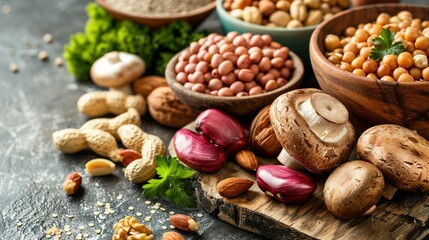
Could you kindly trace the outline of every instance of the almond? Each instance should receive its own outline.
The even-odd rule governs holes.
[[[170,217],[170,223],[177,228],[181,230],[188,231],[194,231],[194,232],[198,231],[199,227],[198,223],[197,223],[190,217],[186,215],[180,214],[176,214],[171,216]]]
[[[185,239],[182,235],[178,233],[173,231],[168,231],[170,232],[165,232],[162,237],[162,240],[183,240]]]
[[[76,193],[80,187],[82,182],[82,178],[80,174],[77,172],[71,172],[66,178],[63,184],[63,188],[65,192],[69,195],[72,195]]]
[[[254,171],[256,171],[259,165],[259,162],[256,156],[252,151],[248,150],[240,150],[235,156],[235,158],[238,164],[243,168],[247,170]]]
[[[237,196],[242,194],[248,190],[253,184],[254,182],[251,180],[244,178],[237,177],[233,177],[231,178],[227,178],[223,180],[217,184],[217,190],[220,195],[226,198],[236,197]]]

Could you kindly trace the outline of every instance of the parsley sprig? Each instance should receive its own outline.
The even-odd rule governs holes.
[[[389,29],[385,28],[383,28],[380,33],[380,37],[377,37],[372,40],[373,46],[370,53],[370,58],[374,60],[374,61],[378,61],[384,57],[384,56],[392,54],[397,55],[398,55],[406,50],[400,41],[393,43],[394,42],[394,38],[396,34],[395,32],[392,33]]]
[[[143,187],[143,196],[148,199],[156,198],[161,199],[164,197],[173,204],[183,207],[191,208],[192,207],[196,207],[196,203],[191,184],[189,180],[195,173],[195,171],[186,167],[179,163],[178,159],[175,157],[165,157],[157,156],[156,159],[157,168],[156,166],[157,175],[161,178],[157,179],[150,179]]]

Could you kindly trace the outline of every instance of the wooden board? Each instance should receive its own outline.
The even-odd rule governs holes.
[[[238,166],[235,162],[230,160],[220,171],[212,174],[199,174],[194,180],[196,191],[197,200],[204,210],[222,220],[245,230],[256,233],[271,239],[378,239],[424,239],[429,238],[429,196],[425,194],[398,192],[391,201],[383,199],[379,202],[377,210],[371,216],[354,219],[349,221],[339,220],[332,216],[325,206],[322,195],[323,183],[327,176],[317,178],[318,186],[311,199],[301,204],[283,204],[273,199],[261,191],[257,185],[254,172],[247,171]],[[235,198],[225,199],[218,194],[216,188],[218,182],[229,177],[243,177],[253,179],[255,183],[246,194]],[[274,159],[259,159],[261,164],[280,164]],[[175,155],[174,148],[170,141],[169,150],[171,155]]]

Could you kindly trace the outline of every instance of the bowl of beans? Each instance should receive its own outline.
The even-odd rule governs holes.
[[[321,89],[342,101],[347,107],[365,122],[372,124],[380,124],[389,123],[401,125],[418,131],[423,136],[429,138],[429,75],[428,60],[427,56],[429,52],[429,6],[400,4],[380,4],[355,8],[342,12],[321,24],[315,29],[310,41],[310,57],[314,72]]]
[[[166,68],[166,79],[180,101],[198,111],[210,108],[217,108],[237,117],[245,117],[254,115],[265,106],[270,104],[276,98],[283,93],[299,87],[303,78],[304,68],[300,58],[286,47],[276,42],[267,34],[261,35],[248,33],[242,34],[231,32],[224,36],[214,33],[195,42],[172,58]]]
[[[102,6],[107,11],[118,20],[126,20],[145,25],[153,29],[157,29],[166,25],[174,21],[178,21],[179,20],[189,22],[192,26],[196,26],[200,23],[215,9],[216,1],[214,0],[183,0],[179,1],[175,0],[164,0],[160,1],[152,0],[96,0],[96,2]]]
[[[269,34],[274,40],[288,47],[295,53],[300,56],[306,67],[310,67],[310,63],[308,50],[308,46],[311,35],[316,26],[324,20],[328,19],[337,13],[349,7],[349,0],[338,0],[332,1],[310,0],[301,1],[279,0],[218,0],[216,6],[216,11],[218,14],[221,26],[225,33],[235,31],[240,33]]]

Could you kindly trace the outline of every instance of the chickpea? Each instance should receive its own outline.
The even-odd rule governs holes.
[[[351,42],[347,44],[344,47],[344,52],[350,51],[353,52],[356,56],[359,52],[359,50],[356,43],[353,43]]]
[[[419,30],[417,28],[410,26],[411,27],[407,27],[405,31],[405,40],[406,40],[410,42],[415,42],[418,37],[422,35],[421,34]]]
[[[363,29],[367,31],[368,33],[370,30],[373,26],[373,24],[371,23],[366,23],[365,25],[364,23]]]
[[[330,34],[326,36],[324,43],[324,47],[329,51],[333,51],[335,49],[340,47],[340,38],[338,36],[331,34]]]
[[[373,45],[373,39],[379,36],[375,35],[371,35],[367,40],[367,45],[368,47],[372,47]]]
[[[411,25],[411,21],[407,19],[403,20],[398,24],[398,26],[400,29],[404,29],[410,26]]]
[[[365,62],[365,58],[361,56],[359,56],[355,58],[351,63],[352,68],[357,69],[361,69],[364,62]]]
[[[383,63],[388,65],[392,70],[398,68],[399,64],[398,66],[398,57],[396,55],[390,54],[385,56],[384,55],[382,62]]]
[[[427,67],[423,69],[422,72],[422,76],[425,81],[429,81],[429,67]]]
[[[413,64],[413,56],[408,52],[402,52],[400,55],[399,53],[398,60],[397,59],[399,66],[406,68],[410,68]]]
[[[429,38],[428,38],[424,36],[420,36],[416,39],[415,43],[415,47],[420,50],[427,51],[429,48]]]
[[[406,19],[411,20],[413,17],[411,13],[411,12],[404,10],[405,11],[401,11],[396,15],[400,18],[399,19],[403,20]]]
[[[371,47],[363,47],[360,51],[359,55],[361,56],[365,59],[367,59],[369,56],[371,51]]]
[[[406,51],[411,53],[415,51],[416,50],[415,46],[413,42],[408,42],[407,40],[407,46],[406,44],[405,49]]]
[[[419,30],[423,29],[422,28],[422,27],[421,23],[422,25],[421,19],[416,19],[418,18],[414,19],[411,21],[411,26],[412,26],[418,29]]]
[[[428,65],[428,59],[426,55],[419,55],[421,54],[417,55],[413,57],[413,61],[415,66],[422,69],[427,67]]]
[[[413,76],[409,75],[411,74],[405,73],[403,74],[401,74],[398,79],[397,81],[400,82],[413,82],[414,80]]]
[[[382,13],[377,17],[376,22],[377,24],[382,25],[382,26],[390,23],[390,15],[386,13]]]
[[[378,76],[377,75],[373,73],[369,73],[368,75],[367,73],[367,77],[373,79],[378,79]]]
[[[350,64],[346,62],[343,62],[340,64],[340,68],[346,71],[351,72],[353,71],[353,69]]]
[[[366,60],[363,64],[362,69],[367,73],[375,73],[377,71],[377,67],[378,67],[376,62],[374,60],[370,59]]]
[[[354,36],[356,37],[356,41],[359,42],[365,42],[368,38],[370,35],[367,30],[362,29],[358,29],[358,31],[357,29]]]
[[[422,69],[417,67],[414,67],[409,70],[409,74],[416,80],[420,80],[422,77]]]
[[[379,35],[381,30],[383,29],[383,26],[376,24],[370,29],[369,34],[372,35]]]
[[[342,61],[344,62],[351,63],[356,57],[356,56],[353,52],[349,51],[347,51],[343,54]]]
[[[366,75],[366,73],[361,69],[354,69],[352,73],[356,75],[357,75],[365,77]]]
[[[379,80],[394,82],[395,80],[390,76],[384,76]]]
[[[349,27],[344,31],[344,35],[348,37],[351,37],[355,35],[355,32],[358,30],[354,27]]]
[[[427,53],[425,51],[418,49],[416,50],[412,53],[413,57],[417,55],[423,55],[427,56]]]
[[[385,76],[390,76],[392,71],[389,65],[388,65],[384,63],[383,64],[379,64],[381,65],[377,68],[377,75],[380,79],[381,78]]]
[[[329,56],[328,59],[331,63],[335,65],[340,63],[341,61],[341,57],[336,54],[333,54]]]
[[[408,72],[405,68],[401,67],[397,67],[399,68],[394,69],[393,74],[392,74],[394,79],[396,80],[394,81],[398,81],[398,80],[400,76],[401,75],[405,73],[409,73]]]

